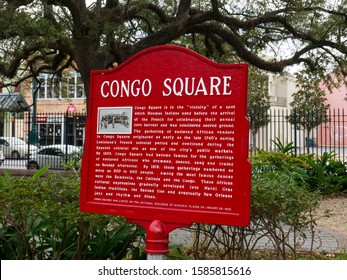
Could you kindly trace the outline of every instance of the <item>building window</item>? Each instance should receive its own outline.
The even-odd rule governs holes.
[[[84,86],[80,76],[76,71],[72,73],[67,73],[60,77],[55,76],[50,74],[41,74],[38,78],[40,82],[40,88],[38,94],[38,99],[74,99],[85,98],[84,90]]]

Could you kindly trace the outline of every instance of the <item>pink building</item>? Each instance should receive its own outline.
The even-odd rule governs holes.
[[[347,89],[346,85],[342,84],[339,88],[334,88],[331,93],[325,86],[326,95],[330,108],[328,113],[329,115],[330,122],[322,124],[318,129],[318,133],[319,137],[318,145],[322,146],[345,147],[347,146]]]

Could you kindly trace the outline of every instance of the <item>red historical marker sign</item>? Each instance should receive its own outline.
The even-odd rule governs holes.
[[[167,225],[190,224],[194,222],[243,226],[249,224],[250,208],[250,188],[251,168],[248,158],[248,121],[246,117],[247,73],[247,64],[217,64],[196,53],[184,48],[171,46],[161,46],[148,49],[136,55],[118,67],[110,70],[91,71],[91,90],[86,132],[85,151],[82,162],[81,198],[80,203],[82,211],[105,214],[121,215],[140,224],[147,224],[154,220],[158,220]]]

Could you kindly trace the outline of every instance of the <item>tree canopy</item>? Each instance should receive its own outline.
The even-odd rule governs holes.
[[[73,67],[80,72],[88,95],[89,89],[89,78],[90,70],[105,69],[119,65],[134,54],[151,46],[167,44],[176,44],[191,48],[215,59],[228,56],[229,60],[246,62],[260,69],[273,72],[281,72],[289,66],[297,64],[302,64],[312,70],[330,72],[334,70],[347,75],[347,5],[346,0],[327,1],[323,0],[252,0],[234,1],[218,0],[99,0],[95,1],[73,0],[8,0],[0,2],[0,74],[16,84],[29,77],[34,77],[41,72],[61,73],[66,68]]]
[[[296,129],[300,129],[304,131],[308,138],[310,134],[313,129],[321,124],[329,121],[328,113],[327,111],[330,106],[327,102],[327,99],[324,91],[319,87],[320,80],[317,76],[315,82],[312,78],[308,80],[307,76],[303,73],[300,75],[298,75],[298,82],[300,86],[300,90],[293,94],[293,100],[290,104],[293,109],[288,117],[288,121],[295,126]],[[309,146],[307,144],[307,149]]]

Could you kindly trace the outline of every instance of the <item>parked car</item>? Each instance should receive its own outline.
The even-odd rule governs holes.
[[[0,150],[0,167],[2,165],[5,159],[4,155],[2,150]]]
[[[82,149],[78,147],[71,145],[58,144],[56,145],[51,145],[45,146],[41,148],[34,154],[30,158],[27,167],[29,169],[40,169],[48,165],[50,169],[65,169],[64,164],[70,162],[74,162],[77,166],[80,161],[82,153]]]
[[[31,155],[37,152],[38,149],[39,148],[33,145],[29,145],[22,140],[22,139],[15,137],[0,137],[0,148],[3,152],[5,158],[13,158],[17,159],[20,158],[24,158],[28,156],[28,149],[30,150],[29,155]]]

